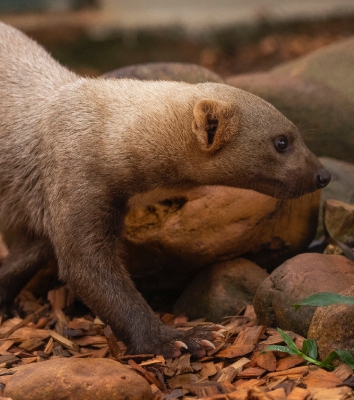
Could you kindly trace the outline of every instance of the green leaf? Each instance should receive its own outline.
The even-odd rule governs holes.
[[[332,351],[320,364],[320,367],[333,368],[332,364],[334,360],[338,358],[336,351]]]
[[[266,351],[274,351],[285,352],[292,355],[294,354],[298,354],[298,352],[296,352],[292,349],[286,346],[278,345],[269,345],[263,350]]]
[[[318,355],[317,346],[316,342],[312,339],[305,339],[302,346],[302,352],[312,358],[316,360]]]
[[[349,296],[345,296],[333,293],[325,292],[321,292],[323,293],[318,293],[310,296],[300,301],[294,305],[296,311],[302,306],[327,306],[335,304],[344,304],[342,303],[354,305],[354,297]]]
[[[326,359],[321,362],[320,366],[323,367],[329,368],[333,368],[332,364],[334,360],[339,358],[342,361],[347,364],[350,368],[354,369],[354,358],[350,351],[346,350],[333,350],[326,358]]]
[[[284,331],[279,328],[277,328],[277,329],[285,343],[295,352],[292,354],[297,354],[300,352],[297,348],[294,342],[289,335],[284,332]]]
[[[335,352],[341,360],[354,370],[354,358],[352,354],[347,350],[336,350]]]

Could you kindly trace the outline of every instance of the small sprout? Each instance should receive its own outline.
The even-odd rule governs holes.
[[[354,358],[350,351],[346,350],[340,350],[332,351],[322,362],[317,360],[318,353],[317,348],[316,342],[312,339],[308,339],[304,340],[301,351],[297,348],[294,342],[289,335],[279,328],[277,328],[282,338],[287,346],[277,345],[272,345],[268,346],[264,351],[276,351],[285,352],[292,355],[297,355],[305,359],[309,363],[314,364],[320,367],[330,369],[334,369],[333,361],[338,358],[345,363],[354,370]]]

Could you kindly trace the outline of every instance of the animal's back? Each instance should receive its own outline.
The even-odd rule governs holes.
[[[46,106],[58,88],[76,79],[76,75],[72,73],[55,61],[42,47],[19,31],[0,22],[0,172],[0,218],[7,221],[10,225],[16,221],[17,224],[27,224],[29,229],[33,229],[35,224],[40,220],[41,209],[37,206],[43,202],[41,190],[41,171],[39,167],[41,155],[41,133],[44,122],[43,116],[46,112]]]

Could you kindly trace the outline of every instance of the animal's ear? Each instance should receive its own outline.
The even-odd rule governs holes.
[[[238,108],[235,104],[213,99],[202,99],[195,104],[193,112],[194,116],[192,126],[192,130],[196,136],[202,150],[210,152],[214,152],[218,150],[231,139],[232,135],[238,131],[239,127],[240,113]]]

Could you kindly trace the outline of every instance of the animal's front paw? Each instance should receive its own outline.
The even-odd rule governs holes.
[[[214,344],[212,343],[216,338],[225,337],[218,331],[224,327],[220,325],[211,324],[211,325],[198,326],[190,330],[182,332],[177,330],[175,332],[176,339],[172,339],[169,344],[170,349],[166,352],[169,354],[163,354],[173,358],[181,356],[183,350],[191,353],[195,357],[199,358],[203,357],[208,353],[206,352],[215,348]]]

